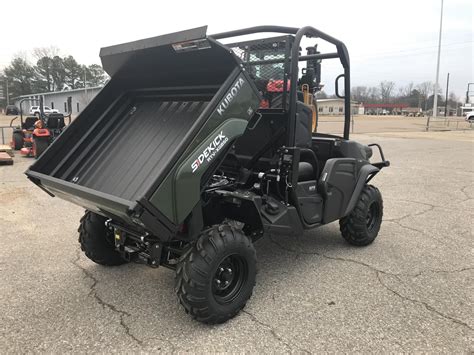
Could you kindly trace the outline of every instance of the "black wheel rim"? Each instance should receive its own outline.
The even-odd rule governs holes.
[[[379,203],[373,202],[369,207],[367,215],[367,228],[370,232],[374,229],[378,222],[380,217],[380,212],[378,204]]]
[[[214,274],[212,281],[212,292],[216,301],[221,304],[228,304],[233,302],[238,297],[247,278],[248,274],[248,266],[246,260],[242,257],[236,254],[230,255],[222,259]]]

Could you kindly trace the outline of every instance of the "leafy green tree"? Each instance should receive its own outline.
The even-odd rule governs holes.
[[[92,87],[105,85],[108,79],[107,75],[101,66],[97,64],[92,64],[87,67],[87,85]]]
[[[66,77],[65,67],[62,58],[56,55],[52,59],[52,64],[51,73],[54,86],[54,87],[53,91],[62,90],[64,89]]]
[[[82,66],[77,63],[73,56],[70,55],[62,59],[65,73],[65,84],[71,89],[75,89],[83,86],[83,82],[82,80],[84,73]]]
[[[49,57],[45,56],[37,60],[35,68],[37,74],[37,78],[36,87],[41,91],[54,91],[53,69],[53,59]]]
[[[12,97],[33,93],[33,87],[32,85],[36,78],[36,74],[34,69],[25,59],[20,57],[15,57],[12,61],[10,65],[3,70],[9,82],[9,89]]]
[[[53,75],[53,58],[58,55],[59,51],[57,47],[52,46],[48,47],[38,47],[33,49],[32,55],[36,60],[35,70],[37,75],[37,80],[34,84],[34,91],[37,92],[51,91],[55,91]]]

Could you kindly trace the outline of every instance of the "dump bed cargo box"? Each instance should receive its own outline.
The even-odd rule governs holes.
[[[111,218],[133,224],[154,234],[166,235],[173,232],[199,200],[192,192],[184,202],[177,202],[175,196],[188,188],[199,192],[200,180],[213,162],[214,156],[200,161],[200,152],[217,142],[222,153],[242,133],[259,104],[259,94],[237,59],[228,48],[206,36],[206,27],[194,29],[101,49],[102,64],[112,78],[83,111],[35,163],[25,172],[29,178],[46,191]],[[176,176],[186,183],[184,187],[176,184]],[[200,165],[197,170],[195,160]]]

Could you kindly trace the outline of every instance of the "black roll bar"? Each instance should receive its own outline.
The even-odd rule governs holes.
[[[294,146],[296,123],[296,114],[297,88],[296,84],[298,80],[298,62],[302,60],[318,59],[339,58],[344,69],[344,105],[345,109],[344,130],[343,139],[349,139],[351,111],[350,88],[350,61],[347,49],[343,42],[327,34],[312,27],[308,26],[300,28],[279,26],[256,26],[249,28],[219,33],[208,36],[217,39],[221,39],[266,32],[282,33],[295,35],[290,61],[291,65],[290,70],[291,79],[289,109],[290,114],[289,127],[289,135],[288,146]],[[303,56],[299,56],[300,44],[304,36],[311,38],[320,38],[336,46],[337,53],[331,53]]]

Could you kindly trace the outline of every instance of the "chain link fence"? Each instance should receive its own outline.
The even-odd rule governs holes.
[[[426,131],[432,131],[455,130],[470,130],[474,128],[474,121],[467,121],[462,117],[441,117],[443,118],[438,117],[434,118],[435,117],[428,117],[426,125]]]

